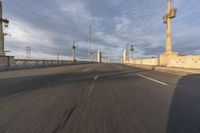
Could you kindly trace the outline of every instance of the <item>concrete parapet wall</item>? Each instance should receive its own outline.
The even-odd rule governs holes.
[[[0,60],[0,67],[2,67],[7,66],[8,62],[8,59],[4,57],[1,57]]]
[[[176,53],[173,53],[169,54],[164,54],[162,55],[158,58],[143,59],[139,59],[135,60],[132,62],[130,62],[130,64],[143,65],[159,66],[172,67],[183,68],[200,69],[200,56],[181,56]]]
[[[61,60],[41,60],[25,59],[14,59],[14,57],[12,56],[0,56],[0,68],[3,70],[11,67],[13,68],[30,67],[39,67],[52,66],[61,65],[78,64],[86,64],[90,62],[87,61],[79,61],[73,62],[75,61]]]
[[[133,64],[144,65],[150,65],[154,66],[158,65],[158,58],[150,58],[146,59],[139,59],[135,60],[132,62]]]
[[[15,64],[14,57],[12,56],[0,56],[0,67],[14,66]]]
[[[167,66],[170,67],[178,67],[187,68],[200,69],[200,56],[176,56],[178,57],[170,58],[168,63]]]

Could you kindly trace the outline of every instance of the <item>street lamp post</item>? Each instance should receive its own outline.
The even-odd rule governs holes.
[[[73,42],[72,51],[73,49],[73,56],[72,54],[73,58],[73,62],[76,63],[76,49],[75,42]]]
[[[134,48],[132,44],[130,47],[130,62],[133,62],[133,56]]]
[[[57,66],[59,63],[59,53],[57,53]]]

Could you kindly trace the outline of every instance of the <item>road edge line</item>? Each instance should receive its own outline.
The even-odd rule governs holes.
[[[168,86],[168,84],[157,80],[143,75],[139,74],[136,74],[139,76],[144,78],[155,82],[163,85]]]

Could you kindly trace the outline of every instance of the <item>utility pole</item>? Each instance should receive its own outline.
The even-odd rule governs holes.
[[[6,27],[8,27],[9,21],[10,20],[4,19],[3,18],[3,12],[2,1],[0,0],[0,54],[1,56],[5,56],[5,52],[4,41],[4,35],[5,35],[7,34],[4,34],[3,29],[4,26]],[[3,23],[4,25],[3,27]]]
[[[88,61],[91,62],[92,62],[92,53],[93,55],[92,50],[92,27],[90,25],[89,30],[88,43],[89,43],[88,56]]]
[[[74,41],[72,47],[73,53],[72,54],[73,58],[74,59],[72,59],[75,64],[76,62],[76,48],[75,43]]]
[[[167,26],[166,41],[166,54],[168,54],[173,53],[172,40],[172,19],[176,17],[176,15],[177,9],[173,7],[173,8],[171,7],[172,1],[173,0],[168,0],[168,9],[167,14],[163,17],[163,21]]]

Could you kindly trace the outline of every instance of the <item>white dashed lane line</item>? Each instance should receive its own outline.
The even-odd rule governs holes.
[[[163,85],[168,86],[168,84],[154,79],[140,74],[136,74],[141,77],[152,81]]]
[[[90,68],[86,68],[82,70],[82,72],[86,72],[90,71]]]
[[[94,80],[97,80],[98,79],[98,75],[97,74],[94,78]]]

